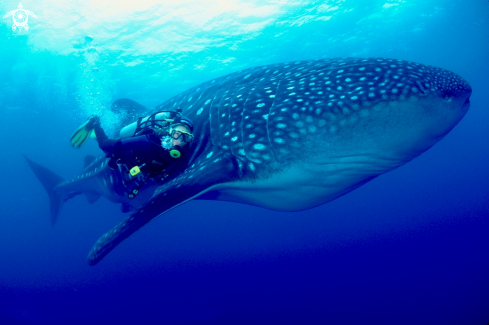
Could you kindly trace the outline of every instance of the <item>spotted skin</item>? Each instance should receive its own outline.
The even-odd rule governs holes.
[[[168,100],[153,110],[178,109],[194,121],[195,140],[191,144],[188,165],[181,173],[174,174],[163,184],[155,186],[153,195],[133,213],[96,242],[87,258],[89,265],[95,265],[118,244],[148,222],[169,210],[195,198],[238,202],[282,211],[296,211],[318,206],[347,193],[372,179],[409,161],[435,144],[457,124],[469,109],[470,85],[459,76],[446,70],[407,61],[378,58],[347,58],[291,62],[258,67],[236,72],[194,87]]]

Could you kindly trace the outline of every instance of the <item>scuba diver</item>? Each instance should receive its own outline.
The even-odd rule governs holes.
[[[100,118],[96,116],[91,117],[73,133],[71,140],[73,147],[79,148],[94,134],[99,146],[105,153],[109,159],[108,166],[115,170],[119,168],[131,175],[126,184],[131,182],[143,174],[144,180],[137,189],[130,194],[128,198],[133,198],[148,178],[158,178],[157,181],[163,180],[171,173],[181,167],[188,157],[188,145],[193,139],[193,123],[189,118],[182,116],[179,111],[162,111],[140,119],[120,130],[120,139],[109,139],[100,124]]]

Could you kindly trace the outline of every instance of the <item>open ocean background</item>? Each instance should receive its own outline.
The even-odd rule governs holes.
[[[272,0],[159,0],[118,1],[22,0],[23,6],[39,18],[29,17],[29,31],[13,32],[11,16],[0,21],[0,324],[440,324],[485,325],[489,323],[489,6],[488,0],[336,0],[332,1]],[[50,227],[48,195],[23,159],[22,153],[68,179],[82,170],[84,155],[101,155],[95,140],[77,151],[68,143],[72,133],[90,114],[101,114],[109,131],[117,118],[110,111],[111,102],[124,96],[151,108],[194,85],[244,68],[287,61],[350,56],[399,58],[442,67],[460,74],[473,88],[469,113],[442,141],[413,161],[328,204],[304,212],[286,213],[226,202],[193,201],[156,219],[126,240],[94,268],[86,265],[85,257],[97,239],[124,218],[118,206],[102,199],[90,206],[81,195],[67,202],[54,229]],[[0,0],[0,18],[18,7],[18,1]],[[93,35],[93,41],[87,43],[85,35]]]

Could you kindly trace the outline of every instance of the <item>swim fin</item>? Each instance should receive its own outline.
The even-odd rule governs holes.
[[[76,148],[79,148],[83,146],[90,137],[94,129],[94,124],[92,120],[93,119],[88,119],[87,121],[78,128],[75,131],[71,137],[71,145]]]

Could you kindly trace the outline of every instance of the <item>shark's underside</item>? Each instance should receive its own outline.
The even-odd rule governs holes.
[[[98,240],[88,256],[88,264],[94,265],[123,240],[148,222],[169,210],[195,198],[239,202],[276,210],[297,211],[321,205],[351,191],[379,175],[406,163],[432,146],[452,129],[469,109],[470,85],[456,74],[442,69],[400,60],[348,58],[292,62],[246,69],[196,86],[156,107],[153,112],[171,109],[182,109],[184,114],[194,121],[195,140],[191,145],[189,158],[185,168],[162,181],[152,180],[143,186],[136,201],[126,198],[131,186],[124,185],[126,176],[122,171],[107,168],[107,158],[88,159],[84,171],[72,180],[65,181],[43,167],[29,160],[30,165],[50,195],[52,222],[56,220],[62,202],[74,195],[84,193],[92,203],[101,195],[136,210]]]

